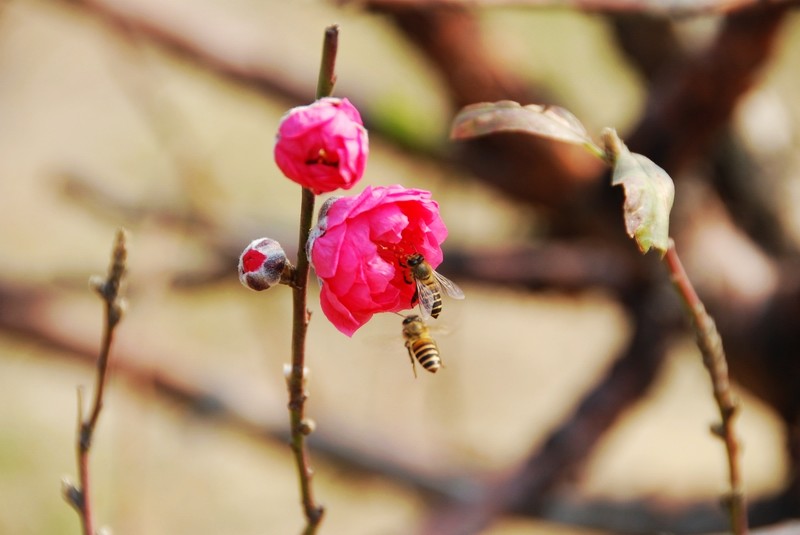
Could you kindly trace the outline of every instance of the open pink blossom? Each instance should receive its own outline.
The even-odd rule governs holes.
[[[438,204],[431,199],[430,192],[395,185],[386,187],[367,187],[359,196],[338,198],[328,204],[312,234],[315,238],[309,248],[311,261],[321,282],[321,306],[324,313],[337,329],[350,336],[377,312],[395,312],[411,308],[416,288],[403,265],[410,254],[421,254],[434,269],[442,262],[441,244],[447,236],[447,229],[439,214]]]
[[[309,105],[292,108],[281,120],[274,151],[275,162],[287,177],[318,194],[343,189],[349,189],[361,179],[365,169],[368,153],[368,136],[358,111],[348,100],[328,97],[320,99]]]

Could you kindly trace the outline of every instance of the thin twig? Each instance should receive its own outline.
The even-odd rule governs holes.
[[[322,55],[316,94],[317,99],[332,95],[336,81],[335,68],[336,58],[338,50],[338,25],[332,25],[326,28],[325,32]]]
[[[304,188],[302,194],[298,251],[295,276],[293,283],[293,310],[292,363],[288,378],[291,445],[297,466],[303,507],[307,523],[304,534],[308,535],[315,534],[324,514],[324,508],[315,502],[311,480],[313,475],[304,439],[313,429],[313,423],[304,416],[306,370],[305,363],[305,342],[310,315],[307,309],[307,290],[309,263],[305,253],[305,247],[309,237],[313,216],[315,197],[312,191]],[[335,82],[334,70],[338,43],[338,26],[334,25],[326,28],[317,91],[317,98],[331,95]]]
[[[698,346],[701,351],[704,364],[710,376],[715,400],[721,416],[721,423],[712,427],[712,432],[724,441],[727,454],[730,491],[723,501],[730,515],[731,529],[735,535],[745,535],[748,531],[747,515],[740,468],[738,460],[739,445],[734,428],[734,418],[738,410],[738,405],[731,391],[726,358],[721,339],[714,321],[708,313],[690,281],[681,262],[672,240],[664,260],[671,274],[672,280],[683,301],[688,308],[695,326]]]
[[[88,418],[84,418],[83,405],[83,388],[78,388],[78,424],[76,448],[79,479],[78,487],[65,481],[63,492],[66,499],[76,510],[80,516],[84,535],[95,535],[90,495],[89,455],[93,436],[102,407],[108,371],[108,362],[114,331],[122,316],[123,307],[119,294],[122,278],[125,274],[127,253],[125,232],[121,228],[117,233],[108,275],[106,279],[92,278],[90,284],[105,302],[105,323],[100,351],[97,361],[94,397]]]
[[[293,290],[292,366],[288,378],[291,445],[297,467],[303,507],[307,522],[305,534],[315,533],[325,510],[315,502],[311,482],[313,471],[310,466],[309,456],[306,449],[305,438],[311,428],[304,415],[304,408],[307,395],[305,389],[306,376],[305,357],[305,348],[306,336],[310,315],[307,309],[307,285],[309,269],[308,261],[305,257],[305,243],[308,238],[314,206],[314,193],[304,188],[302,192],[301,212],[300,243]]]

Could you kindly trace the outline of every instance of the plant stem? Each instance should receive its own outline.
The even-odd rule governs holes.
[[[302,503],[307,522],[304,533],[309,534],[315,533],[325,510],[315,503],[311,481],[313,471],[310,466],[309,456],[305,444],[305,438],[308,428],[304,414],[305,401],[307,397],[305,389],[305,342],[310,315],[307,309],[307,287],[309,268],[309,263],[305,255],[305,245],[308,239],[313,214],[315,197],[311,191],[304,188],[302,194],[300,224],[300,234],[293,293],[292,365],[288,379],[291,445],[298,472]]]
[[[83,442],[87,432],[86,422],[83,416],[83,389],[79,387],[77,396],[78,404],[78,415],[77,448],[76,446],[79,483],[79,486],[72,495],[72,504],[76,509],[80,517],[81,521],[83,535],[95,535],[90,496],[89,454],[90,438],[88,443]],[[91,436],[92,431],[90,429],[87,433]]]
[[[307,395],[305,389],[305,343],[310,315],[307,308],[307,288],[309,269],[309,262],[305,252],[312,224],[315,200],[313,192],[304,188],[302,192],[298,252],[295,275],[292,286],[293,294],[292,363],[288,378],[291,445],[297,467],[302,503],[306,520],[305,535],[315,534],[324,514],[324,508],[315,502],[311,481],[313,473],[305,443],[305,436],[311,432],[312,426],[305,418],[304,412]],[[334,25],[326,28],[323,46],[322,57],[317,89],[317,98],[329,96],[335,83],[335,63],[338,44],[338,27]]]
[[[325,29],[322,55],[316,94],[317,99],[332,95],[333,90],[336,80],[335,69],[335,65],[338,48],[338,36],[339,30],[338,25],[333,24]]]
[[[92,280],[91,285],[105,303],[105,320],[102,341],[98,359],[93,402],[88,418],[84,419],[83,412],[83,388],[78,388],[78,425],[76,447],[79,483],[77,487],[67,484],[64,495],[80,516],[84,535],[95,535],[90,496],[90,483],[89,456],[93,436],[102,407],[107,379],[109,355],[115,329],[123,315],[119,295],[121,282],[126,270],[127,249],[126,248],[126,233],[120,229],[117,233],[108,275],[105,280]]]
[[[666,264],[671,274],[672,281],[690,313],[696,330],[697,342],[702,354],[703,363],[709,374],[712,384],[714,397],[720,413],[721,423],[713,426],[711,431],[725,443],[727,455],[730,491],[723,501],[729,513],[732,532],[736,535],[746,535],[748,531],[748,524],[746,506],[738,457],[739,451],[739,443],[734,430],[734,418],[738,410],[738,405],[731,390],[728,372],[728,367],[722,341],[714,321],[707,312],[688,277],[675,248],[674,242],[670,239],[670,245],[664,258]]]

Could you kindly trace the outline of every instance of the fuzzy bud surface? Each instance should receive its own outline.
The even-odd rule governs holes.
[[[241,283],[248,288],[258,291],[266,290],[280,282],[288,263],[286,255],[280,244],[276,241],[269,238],[259,238],[250,243],[245,249],[239,259],[238,271]]]

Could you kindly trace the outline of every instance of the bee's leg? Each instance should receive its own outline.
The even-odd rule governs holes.
[[[403,277],[404,281],[406,284],[410,284],[414,283],[414,281],[413,276],[409,278],[409,274],[408,265],[401,260],[398,260],[398,263],[401,268],[403,268]]]
[[[408,354],[412,365],[412,369],[415,379],[417,378],[416,367],[416,365],[414,357],[412,352],[409,347],[409,349]]]
[[[419,292],[418,288],[416,288],[414,293],[410,302],[410,305],[413,307],[418,301],[419,296]]]

